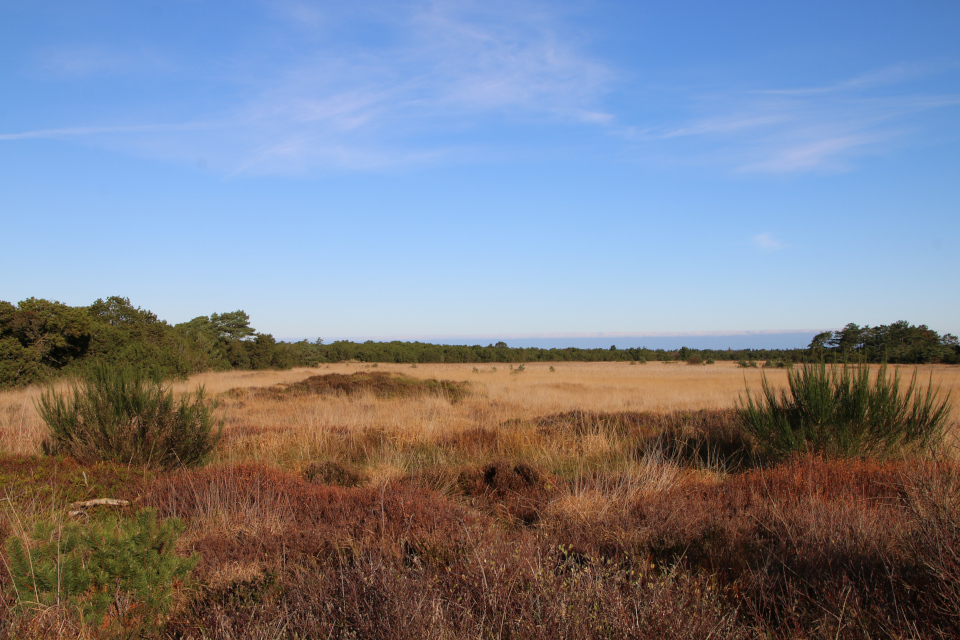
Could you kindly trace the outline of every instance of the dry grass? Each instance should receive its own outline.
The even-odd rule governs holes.
[[[204,386],[209,397],[220,397],[225,421],[225,441],[216,454],[219,462],[267,462],[297,469],[314,462],[342,457],[345,440],[352,440],[354,460],[375,468],[372,475],[384,479],[407,473],[414,467],[452,462],[447,458],[411,462],[407,451],[430,448],[438,441],[477,431],[496,433],[498,453],[545,460],[564,455],[570,442],[545,441],[524,425],[540,417],[570,412],[620,413],[649,412],[660,414],[732,408],[746,386],[757,391],[763,370],[738,368],[730,361],[704,367],[653,362],[641,366],[627,363],[573,363],[527,364],[523,373],[515,374],[504,364],[478,366],[461,364],[371,365],[346,363],[281,371],[205,373],[173,386],[180,393]],[[391,372],[417,378],[468,382],[471,394],[456,404],[433,394],[405,398],[377,397],[374,393],[355,395],[308,395],[278,398],[265,394],[225,392],[237,389],[269,388],[290,385],[319,374],[350,374],[358,372]],[[0,392],[0,451],[12,454],[36,453],[45,432],[34,408],[39,388]],[[934,384],[960,399],[960,367],[932,365],[918,367],[922,384],[931,376]],[[608,444],[602,432],[578,442],[578,451],[599,460]],[[787,383],[785,370],[764,370],[773,385],[783,387]],[[913,367],[901,367],[904,376],[912,375]]]
[[[366,467],[375,478],[386,479],[405,474],[420,467],[481,462],[491,455],[531,460],[549,467],[564,466],[575,453],[578,463],[629,464],[629,444],[598,423],[594,431],[574,438],[540,437],[534,422],[541,417],[574,412],[612,414],[649,412],[659,415],[732,408],[746,386],[758,390],[763,371],[741,369],[730,363],[696,367],[683,364],[563,363],[555,364],[529,364],[517,375],[503,364],[484,366],[435,364],[417,366],[345,364],[283,372],[205,375],[182,385],[183,391],[202,383],[210,391],[291,384],[313,375],[380,371],[427,379],[467,382],[471,393],[455,404],[441,397],[385,398],[374,395],[311,395],[281,399],[252,393],[223,395],[226,424],[225,441],[217,456],[224,462],[258,461],[297,469],[319,460],[343,460]],[[960,388],[960,371],[952,367],[928,366],[920,369],[921,378],[931,375],[944,391]],[[462,447],[435,447],[440,442],[473,434],[488,434],[487,449],[479,458]],[[767,369],[766,374],[775,386],[786,386],[786,371]]]
[[[956,637],[960,630],[957,545],[960,519],[956,462],[832,461],[809,457],[764,469],[730,455],[740,447],[731,409],[745,385],[758,390],[762,371],[721,363],[712,366],[612,363],[529,364],[518,374],[505,365],[398,365],[342,364],[288,371],[205,374],[174,386],[181,393],[201,385],[220,402],[226,429],[211,466],[148,476],[123,467],[10,455],[35,453],[44,433],[33,409],[36,388],[0,394],[0,478],[8,488],[0,538],[21,533],[27,521],[42,520],[74,498],[129,497],[188,523],[180,549],[203,557],[194,575],[202,586],[156,637],[203,638],[702,638],[869,638]],[[466,396],[341,391],[350,380],[338,378],[284,391],[314,375],[381,372],[469,384]],[[70,619],[51,611],[31,617],[4,616],[13,602],[0,570],[0,637],[70,638]],[[959,397],[960,368],[921,366],[919,375]],[[775,385],[786,385],[784,370],[765,371]]]
[[[41,389],[37,387],[30,387],[26,389],[0,391],[0,451],[9,454],[26,455],[37,453],[46,431],[35,409],[35,403],[41,393]]]

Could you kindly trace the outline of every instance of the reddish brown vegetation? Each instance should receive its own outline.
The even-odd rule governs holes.
[[[467,498],[469,504],[489,513],[503,516],[507,521],[527,525],[537,524],[550,498],[555,494],[556,480],[546,476],[535,468],[522,462],[512,463],[500,460],[479,468],[467,469],[461,472],[457,481],[457,489],[459,494]]]
[[[433,379],[421,379],[383,372],[357,372],[349,375],[337,373],[313,376],[296,383],[264,389],[259,389],[255,392],[262,396],[278,398],[288,397],[292,395],[339,394],[350,395],[368,393],[380,398],[401,398],[426,394],[440,395],[454,401],[462,399],[467,392],[467,383]]]
[[[381,488],[351,489],[312,485],[279,471],[245,466],[183,473],[156,481],[146,500],[166,515],[198,520],[210,519],[211,510],[226,516],[220,531],[207,530],[189,545],[204,558],[196,573],[208,587],[170,627],[180,637],[251,638],[285,628],[289,637],[421,638],[426,637],[603,637],[623,631],[638,637],[704,637],[716,629],[734,631],[731,621],[723,619],[718,596],[709,578],[690,575],[633,574],[613,565],[569,565],[562,549],[535,529],[508,527],[411,482],[392,483]],[[535,469],[502,463],[463,474],[464,490],[487,499],[543,489]],[[245,527],[245,512],[252,509],[276,512],[275,527],[253,530]],[[223,571],[228,566],[254,569],[232,581]]]
[[[344,487],[356,487],[364,484],[365,479],[363,475],[338,462],[328,461],[319,463],[312,463],[306,467],[302,473],[303,478],[310,483],[332,485]]]
[[[845,462],[809,458],[714,481],[691,477],[671,490],[648,494],[596,518],[567,517],[546,507],[558,492],[553,480],[525,463],[504,461],[460,472],[453,498],[445,498],[412,479],[374,488],[350,489],[312,484],[280,471],[248,466],[187,472],[155,480],[146,500],[166,514],[205,523],[189,547],[204,557],[197,576],[208,586],[172,626],[183,637],[245,637],[283,628],[302,637],[536,637],[764,637],[792,638],[949,637],[960,632],[954,594],[957,587],[957,470],[945,464]],[[232,579],[223,569],[229,566],[248,568]],[[942,493],[933,493],[921,483],[938,482]],[[923,514],[939,507],[940,521]],[[218,531],[210,519],[221,518]]]
[[[159,636],[178,638],[792,638],[960,638],[960,469],[949,461],[844,461],[807,457],[772,466],[761,465],[725,410],[669,414],[576,412],[442,434],[434,441],[410,443],[441,464],[412,467],[405,477],[372,484],[361,471],[366,455],[391,437],[381,429],[330,431],[338,461],[314,462],[294,473],[272,467],[247,464],[182,471],[120,485],[118,468],[92,470],[69,462],[24,459],[0,465],[3,475],[15,468],[21,481],[50,465],[79,492],[81,470],[121,497],[142,494],[142,504],[187,522],[181,552],[202,554],[194,575],[198,586]],[[572,470],[562,458],[555,467],[517,455],[507,446],[519,432],[573,449],[594,440],[622,457]],[[56,611],[30,620],[32,637],[56,637]],[[0,638],[15,635],[0,622]]]

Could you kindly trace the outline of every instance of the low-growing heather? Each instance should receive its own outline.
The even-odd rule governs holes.
[[[423,472],[379,485],[349,488],[257,465],[204,467],[154,476],[142,500],[161,517],[183,519],[182,553],[201,556],[191,576],[199,585],[165,623],[152,629],[155,637],[222,639],[244,637],[297,638],[767,638],[784,639],[949,638],[960,633],[957,612],[958,473],[953,463],[906,460],[854,461],[807,456],[741,473],[706,473],[649,457],[629,471],[597,468],[573,481],[555,477],[520,459],[437,471],[453,477],[443,493],[430,488],[437,480]],[[17,636],[0,621],[0,637],[65,637],[56,635]]]
[[[463,398],[468,392],[468,383],[444,380],[412,378],[408,376],[383,372],[358,372],[348,375],[336,373],[312,376],[302,381],[283,387],[262,390],[258,393],[281,398],[288,395],[331,394],[352,395],[362,393],[369,393],[378,397],[391,398],[401,398],[429,394],[441,396],[454,402]]]

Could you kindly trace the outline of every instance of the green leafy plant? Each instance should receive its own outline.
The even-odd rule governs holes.
[[[950,413],[949,394],[942,398],[931,382],[924,391],[918,387],[916,371],[906,389],[902,391],[899,373],[890,374],[885,366],[881,366],[873,382],[869,367],[845,365],[837,367],[822,363],[805,365],[798,371],[788,371],[788,390],[774,390],[764,374],[761,393],[756,400],[747,388],[746,400],[738,401],[737,412],[741,426],[775,457],[782,457],[794,452],[810,451],[843,457],[880,456],[933,449],[942,443]]]
[[[212,451],[220,436],[220,429],[213,415],[213,408],[204,402],[203,389],[178,401],[174,400],[173,393],[157,378],[149,379],[142,371],[101,365],[94,368],[88,377],[73,386],[71,392],[62,394],[52,390],[45,391],[37,402],[38,413],[48,428],[50,437],[43,445],[45,453],[55,455],[64,454],[73,456],[82,462],[110,461],[150,468],[168,469],[201,463]]]
[[[200,557],[181,558],[173,552],[183,526],[179,520],[173,519],[158,523],[155,511],[145,509],[131,518],[119,519],[112,517],[86,524],[71,522],[61,527],[40,523],[35,527],[30,541],[14,535],[7,541],[8,565],[19,607],[30,608],[64,606],[78,617],[81,624],[101,628],[108,627],[134,636],[135,630],[153,628],[163,623],[174,601],[174,594],[183,584]]]

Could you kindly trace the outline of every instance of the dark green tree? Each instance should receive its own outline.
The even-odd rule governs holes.
[[[223,339],[234,340],[242,340],[253,337],[256,331],[249,325],[250,321],[248,314],[241,310],[219,314],[215,313],[210,316],[210,320],[218,336]]]
[[[849,354],[862,349],[864,332],[869,330],[869,327],[860,328],[856,323],[848,323],[841,331],[835,332],[827,344],[831,347],[836,349],[842,354]]]
[[[90,340],[91,322],[82,308],[71,307],[60,302],[34,298],[27,298],[16,305],[0,301],[0,386],[29,384],[43,381],[86,353]]]
[[[153,312],[133,305],[127,297],[113,296],[104,300],[100,298],[86,309],[91,322],[91,340],[86,359],[75,368],[85,373],[95,363],[137,368],[165,377],[184,377],[203,365],[196,356],[190,353],[189,344],[182,341],[182,336],[166,322],[158,319]]]
[[[147,325],[159,323],[158,317],[154,313],[139,307],[134,307],[128,297],[112,296],[106,300],[98,299],[88,308],[89,315],[95,320],[111,326]]]
[[[822,357],[823,354],[828,347],[828,343],[832,342],[833,336],[833,331],[825,331],[827,332],[822,332],[813,337],[808,347],[808,348],[815,357]]]

